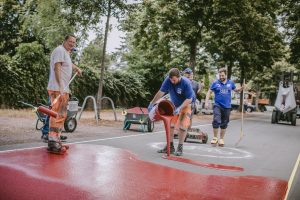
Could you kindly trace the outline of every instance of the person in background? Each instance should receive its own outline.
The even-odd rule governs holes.
[[[205,109],[208,109],[208,102],[210,98],[212,92],[214,92],[215,98],[215,103],[213,109],[213,120],[212,124],[213,128],[213,132],[214,136],[210,143],[213,145],[217,145],[217,144],[222,147],[225,145],[224,140],[224,138],[227,126],[228,126],[231,109],[231,91],[239,92],[243,89],[242,87],[238,89],[236,87],[234,82],[228,79],[227,78],[227,70],[224,68],[220,68],[218,72],[219,76],[219,79],[213,82],[208,91],[206,96],[205,103]],[[220,139],[218,139],[218,134],[220,128]]]

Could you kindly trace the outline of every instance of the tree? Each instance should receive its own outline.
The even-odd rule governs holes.
[[[20,39],[19,32],[21,24],[20,23],[20,14],[22,5],[20,1],[12,0],[3,0],[0,4],[1,7],[0,12],[0,39],[1,37],[0,46],[0,55],[6,54],[13,55],[15,52],[16,45],[17,47],[20,42]]]
[[[300,18],[300,6],[299,1],[295,0],[285,0],[287,1],[282,1],[282,7],[281,14],[280,12],[283,22],[283,27],[285,28],[286,38],[289,44],[291,52],[290,60],[289,60],[292,64],[296,64],[296,68],[300,69],[300,26],[299,22]]]
[[[223,64],[227,64],[230,78],[233,66],[236,65],[239,72],[239,81],[242,86],[243,79],[250,79],[258,74],[258,73],[263,74],[266,68],[270,68],[274,62],[280,60],[283,54],[284,47],[282,38],[277,28],[273,18],[275,11],[271,9],[273,7],[266,3],[259,4],[255,1],[245,1],[247,0],[231,1],[219,0],[214,3],[213,25],[210,39],[213,39],[211,50],[213,54],[217,54],[219,60],[223,62]]]

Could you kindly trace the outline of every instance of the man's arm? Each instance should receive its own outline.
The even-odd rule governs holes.
[[[205,109],[208,109],[208,101],[211,95],[212,90],[210,89],[209,89],[206,95],[205,104]]]
[[[150,103],[151,104],[155,104],[162,96],[163,98],[163,96],[165,93],[159,90],[154,97]]]
[[[202,86],[200,82],[198,83],[198,87],[197,94],[196,95],[200,93],[202,89]]]
[[[58,83],[60,93],[62,94],[63,92],[63,88],[61,84],[60,68],[61,68],[62,64],[61,62],[57,62],[56,64],[55,62],[54,69],[56,82]]]
[[[187,99],[182,103],[181,108],[183,109],[188,106],[188,105],[192,103],[192,99]]]
[[[75,70],[75,72],[79,74],[77,75],[81,75],[82,74],[82,70],[76,65],[72,63],[72,68],[74,72]]]

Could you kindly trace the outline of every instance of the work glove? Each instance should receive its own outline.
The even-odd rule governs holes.
[[[180,113],[181,107],[182,106],[180,106],[176,108],[174,112],[174,115],[178,115]]]
[[[148,107],[148,112],[149,112],[153,109],[154,105],[153,103],[150,103]]]

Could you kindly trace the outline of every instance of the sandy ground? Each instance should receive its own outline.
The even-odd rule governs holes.
[[[37,117],[35,113],[30,110],[14,110],[0,109],[0,145],[6,145],[28,143],[40,142],[41,131],[35,129],[36,125]],[[111,136],[112,138],[116,134],[120,133],[128,135],[131,134],[138,134],[138,131],[127,131],[124,133],[123,128],[123,123],[125,118],[122,114],[122,110],[116,110],[117,121],[115,121],[114,114],[112,110],[103,110],[100,114],[100,119],[97,125],[94,112],[90,111],[84,111],[81,116],[80,120],[77,121],[78,123],[76,130],[72,133],[62,133],[65,135],[73,139],[89,138],[102,137],[105,135],[107,137]],[[210,123],[212,119],[212,115],[207,115],[199,114],[193,116],[193,122],[202,123]],[[231,119],[240,118],[240,113],[232,112]],[[244,116],[250,115],[254,115],[251,113]]]

